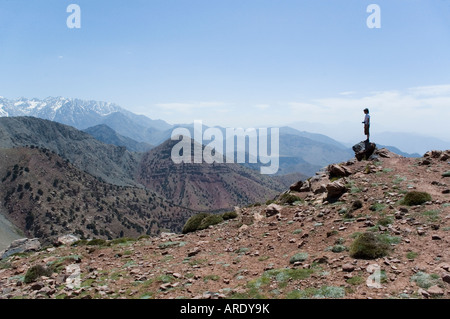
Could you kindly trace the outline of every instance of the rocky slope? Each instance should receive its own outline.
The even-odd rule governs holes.
[[[352,161],[331,166],[306,182],[293,185],[290,191],[280,195],[275,204],[237,208],[238,217],[200,231],[184,234],[162,234],[158,236],[118,242],[65,245],[8,257],[1,262],[0,279],[0,297],[6,298],[259,298],[450,298],[450,256],[448,248],[450,243],[449,152],[430,152],[420,159],[404,158],[384,150],[377,151],[378,161]],[[405,200],[413,190],[428,193],[432,199],[410,206]],[[37,265],[54,269],[44,274],[23,282],[30,267]],[[371,246],[355,245],[368,236],[376,239],[376,255],[362,259],[360,249],[367,254],[372,253]],[[79,275],[69,276],[74,269],[79,269]]]

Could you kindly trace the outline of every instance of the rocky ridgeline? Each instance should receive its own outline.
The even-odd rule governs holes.
[[[372,154],[361,159],[328,166],[308,180],[295,183],[273,201],[234,209],[237,217],[203,229],[184,234],[164,233],[157,237],[144,236],[137,239],[128,239],[80,241],[70,236],[61,239],[52,247],[6,256],[0,263],[0,297],[6,298],[257,298],[450,298],[450,276],[449,233],[450,229],[449,166],[450,151],[433,151],[418,159],[404,158],[383,149],[375,149]]]

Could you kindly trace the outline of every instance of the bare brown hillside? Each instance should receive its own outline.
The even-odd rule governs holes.
[[[281,180],[267,175],[261,175],[259,171],[252,170],[236,163],[210,164],[204,163],[200,164],[186,163],[175,164],[171,158],[171,150],[177,142],[169,140],[145,154],[139,166],[136,179],[140,183],[149,189],[169,199],[178,205],[196,210],[211,211],[221,211],[233,209],[235,205],[248,205],[249,203],[262,202],[272,199],[285,188]]]
[[[141,188],[117,186],[102,182],[87,173],[83,172],[50,150],[32,147],[34,148],[0,149],[0,199],[4,216],[28,236],[40,238],[44,242],[51,243],[55,237],[71,232],[82,238],[98,238],[111,239],[124,236],[136,237],[146,234],[156,235],[162,230],[180,231],[184,223],[193,212],[189,210],[177,207],[153,192]]]

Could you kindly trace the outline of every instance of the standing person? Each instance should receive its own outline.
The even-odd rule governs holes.
[[[364,108],[365,117],[363,122],[362,122],[364,125],[364,133],[367,137],[366,142],[369,142],[370,132],[369,133],[370,127],[370,119],[369,110],[367,107],[365,110]]]

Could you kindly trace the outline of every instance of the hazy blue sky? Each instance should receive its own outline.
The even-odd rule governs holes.
[[[296,122],[314,122],[332,125],[343,122],[347,123],[339,133],[361,130],[364,106],[371,109],[373,130],[378,131],[415,131],[449,140],[450,92],[450,1],[444,0],[344,0],[159,0],[69,0],[0,0],[0,95],[8,98],[61,96],[114,102],[131,111],[175,123],[200,120],[209,125],[257,127],[264,125],[280,125]],[[66,7],[73,2],[81,7],[81,29],[68,29]],[[370,14],[365,9],[373,3],[381,7],[381,29],[368,29],[366,22]]]

